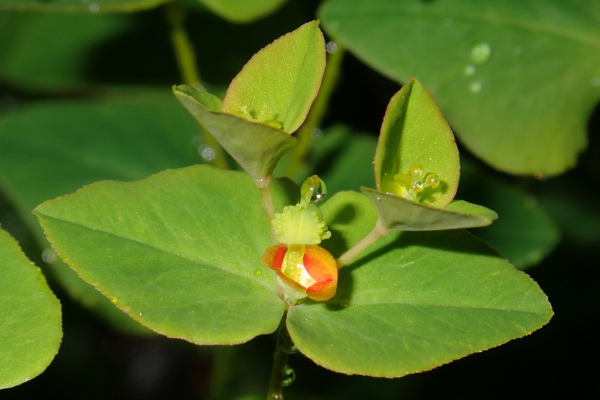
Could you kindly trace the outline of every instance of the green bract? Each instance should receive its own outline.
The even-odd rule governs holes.
[[[296,140],[288,135],[297,129],[304,120],[312,103],[318,92],[325,67],[325,46],[323,36],[318,27],[318,21],[313,21],[282,37],[263,49],[254,56],[232,82],[222,103],[218,98],[185,85],[174,87],[174,93],[191,114],[204,126],[243,168],[258,181],[269,180],[278,159],[295,145]]]
[[[384,228],[399,230],[434,230],[463,228],[489,225],[498,215],[494,212],[484,207],[464,202],[451,202],[457,190],[460,169],[458,152],[451,130],[430,95],[414,76],[412,81],[403,87],[391,100],[386,111],[375,158],[375,175],[378,191],[362,188],[377,210]]]
[[[0,228],[0,389],[9,388],[30,380],[43,372],[57,354],[62,337],[60,304],[47,285],[40,271],[25,256],[14,239],[5,231]]]

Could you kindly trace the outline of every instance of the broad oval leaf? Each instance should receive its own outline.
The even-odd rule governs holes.
[[[387,108],[382,126],[374,165],[377,188],[381,191],[394,193],[394,179],[396,174],[408,174],[409,168],[417,163],[423,166],[426,174],[434,173],[439,178],[440,184],[436,189],[427,189],[420,201],[425,204],[440,208],[450,203],[457,191],[460,167],[458,150],[451,130],[429,93],[414,76],[411,81],[392,97]]]
[[[249,117],[259,122],[274,121],[287,133],[292,133],[302,124],[319,90],[325,67],[325,44],[323,35],[318,26],[320,21],[312,21],[283,36],[258,52],[244,67],[231,83],[223,102],[223,112],[248,119]]]
[[[515,174],[557,174],[574,165],[578,154],[586,147],[587,120],[600,96],[600,3],[586,0],[554,0],[532,3],[515,0],[482,3],[475,0],[459,1],[330,0],[325,2],[318,13],[328,33],[376,70],[397,81],[406,82],[416,73],[430,90],[459,137],[467,147],[494,167]]]
[[[142,99],[136,97],[116,99],[110,101],[46,103],[17,108],[15,112],[4,114],[0,122],[0,182],[3,192],[19,212],[21,217],[35,234],[42,249],[49,247],[38,221],[30,211],[43,201],[75,191],[82,186],[105,179],[133,180],[140,179],[168,168],[184,167],[201,161],[198,151],[199,135],[197,124],[171,95],[167,93],[147,95]],[[71,298],[96,312],[113,325],[128,332],[138,334],[151,332],[116,308],[102,295],[56,257],[50,265],[52,272]]]
[[[547,323],[553,314],[550,305],[538,285],[525,274],[515,269],[482,242],[466,232],[460,230],[436,232],[394,232],[371,245],[367,250],[340,271],[337,295],[326,303],[305,303],[291,308],[288,313],[287,326],[293,341],[300,351],[321,366],[338,372],[383,377],[397,377],[431,369],[467,355],[494,347],[513,339],[527,335]],[[330,199],[322,208],[326,221],[334,220],[351,208],[357,210],[355,218],[346,219],[345,224],[336,224],[335,229],[350,240],[346,245],[352,245],[375,225],[376,215],[372,212],[365,219],[360,211],[371,207],[366,197],[356,193],[348,192]]]
[[[51,1],[45,0],[0,0],[0,10],[35,11],[77,12],[99,13],[100,12],[129,12],[140,11],[158,6],[171,0],[91,0],[87,1],[77,0],[55,0]]]
[[[61,315],[60,303],[51,291],[39,269],[25,256],[14,239],[5,231],[0,228],[0,270],[2,278],[0,282],[0,358],[0,389],[9,388],[25,382],[35,377],[44,371],[57,354],[62,338]]]
[[[276,329],[283,313],[283,304],[278,296],[275,275],[262,266],[261,256],[270,243],[269,227],[259,199],[258,187],[246,173],[219,170],[208,166],[194,166],[177,170],[168,170],[143,180],[129,183],[109,181],[92,184],[71,195],[46,202],[36,208],[35,212],[56,252],[83,278],[112,300],[117,306],[141,323],[166,336],[184,339],[197,344],[233,344],[245,342],[258,335],[270,333]],[[287,181],[272,184],[276,206],[279,211],[291,201],[285,189]]]
[[[367,196],[377,211],[384,227],[395,230],[410,231],[427,231],[481,227],[489,225],[498,218],[497,213],[485,207],[463,201],[454,201],[442,209],[413,202],[403,198],[383,193],[367,188],[361,188],[362,192]]]
[[[208,93],[199,91],[189,86],[181,85],[173,88],[173,93],[183,105],[196,119],[251,176],[258,181],[271,177],[272,172],[280,158],[288,151],[296,145],[297,140],[281,130],[264,124],[249,121],[233,115],[226,114],[219,112],[220,99]]]
[[[284,4],[288,0],[198,0],[211,10],[216,14],[232,22],[245,23],[267,16],[275,11]]]

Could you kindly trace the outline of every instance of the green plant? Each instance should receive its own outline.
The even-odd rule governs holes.
[[[428,69],[409,64],[428,57],[413,49],[405,67],[385,48],[360,42],[377,30],[372,18],[381,18],[385,4],[397,15],[399,9],[430,18],[453,18],[455,11],[432,4],[412,2],[390,5],[382,0],[374,4],[353,4],[351,13],[344,12],[349,3],[327,0],[318,13],[328,31],[337,41],[338,50],[328,55],[318,21],[309,22],[276,40],[251,58],[220,98],[223,88],[200,81],[191,44],[183,25],[182,6],[197,7],[193,2],[163,2],[184,84],[172,87],[176,99],[144,89],[103,88],[110,100],[40,105],[4,115],[0,121],[0,179],[6,193],[39,240],[45,235],[53,246],[45,252],[58,282],[74,297],[121,330],[149,336],[149,330],[200,345],[233,345],[278,332],[268,398],[282,398],[282,389],[294,380],[293,362],[287,358],[297,350],[322,367],[338,372],[379,377],[399,377],[430,369],[531,333],[548,322],[553,314],[546,297],[533,280],[510,264],[510,260],[524,267],[538,262],[557,241],[556,228],[543,211],[527,212],[527,196],[513,186],[506,187],[459,157],[452,131],[424,85],[411,74],[433,81],[432,92],[453,119],[466,145],[486,161],[509,172],[544,175],[561,173],[572,161],[574,149],[556,145],[533,160],[525,146],[507,140],[504,148],[474,132],[482,129],[479,116],[472,118],[442,84],[437,84]],[[378,68],[406,83],[389,101],[377,145],[339,127],[313,145],[338,75],[345,46]],[[470,182],[510,198],[510,208],[527,215],[528,227],[548,234],[533,245],[518,247],[520,236],[487,234],[490,242],[510,253],[508,262],[466,229],[488,226],[499,216],[487,207],[453,199],[458,191],[461,164]],[[462,73],[481,85],[467,96],[486,93],[485,66],[500,61],[502,53],[492,39],[472,43],[471,62]],[[57,352],[61,318],[54,309],[46,336],[52,344],[41,343],[36,367],[0,382],[5,387],[13,386],[42,371]],[[256,2],[259,9],[246,12],[235,2],[206,2],[207,7],[234,21],[253,19],[282,2]],[[120,12],[157,5],[147,1],[107,2],[84,7],[93,13],[104,10]],[[0,0],[0,6],[79,11],[82,5]],[[118,13],[103,21],[90,19],[90,37],[100,37],[121,25]],[[58,23],[63,16],[8,14],[15,25],[28,18],[32,27]],[[85,86],[86,78],[55,76],[45,83],[47,89]],[[42,165],[50,165],[51,176],[64,175],[61,179],[27,179],[29,173],[44,174]],[[67,132],[56,146],[57,136],[43,136],[45,124]],[[25,151],[39,155],[38,164],[19,165]],[[0,70],[18,81],[18,72],[6,61]],[[319,170],[332,151],[338,155],[333,167]],[[11,247],[9,263],[22,262],[22,254]],[[366,25],[364,36],[354,37],[353,23]],[[360,181],[374,156],[374,174]],[[27,212],[34,207],[43,232]],[[44,142],[61,153],[43,154]],[[18,331],[11,325],[0,333],[9,337]],[[34,138],[32,147],[22,140],[23,131]],[[401,29],[394,19],[380,25]],[[0,377],[14,366],[0,364]],[[515,116],[516,121],[535,120],[534,116]],[[443,19],[442,30],[458,21]],[[22,288],[24,294],[48,289]],[[82,162],[80,170],[71,170],[72,162]],[[222,396],[217,383],[212,397]],[[273,178],[282,172],[292,178]],[[53,251],[73,269],[64,266]],[[446,73],[456,74],[452,64]]]

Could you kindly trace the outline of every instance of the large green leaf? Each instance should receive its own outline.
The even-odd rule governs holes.
[[[0,228],[0,270],[2,277],[0,284],[0,389],[16,386],[33,378],[43,372],[57,354],[62,336],[60,304],[47,285],[41,272],[25,256],[14,239],[5,231]]]
[[[279,7],[288,0],[198,0],[218,15],[230,21],[243,23],[252,21],[261,18],[270,14],[279,8]]]
[[[494,167],[516,174],[557,174],[574,165],[578,154],[587,145],[585,136],[587,119],[600,95],[600,2],[586,0],[527,2],[512,0],[481,3],[475,0],[447,1],[395,0],[329,0],[324,3],[319,13],[326,31],[369,65],[394,80],[406,83],[415,73],[432,93],[440,107],[466,146]]]
[[[87,281],[95,286],[124,311],[143,324],[164,335],[184,339],[199,344],[232,344],[244,342],[258,335],[274,332],[285,308],[278,296],[275,275],[263,266],[261,260],[264,251],[270,244],[269,226],[259,199],[258,187],[246,173],[225,171],[206,166],[194,166],[177,170],[168,170],[140,181],[127,183],[110,181],[96,183],[81,189],[77,193],[43,203],[35,211],[50,241],[59,255]],[[285,192],[285,181],[274,184],[273,194],[278,211],[293,201]]]
[[[338,372],[385,377],[396,377],[433,368],[470,354],[494,347],[513,339],[527,335],[547,323],[553,314],[546,297],[535,282],[494,253],[481,241],[464,231],[443,231],[439,232],[395,232],[377,241],[351,263],[340,270],[337,295],[327,303],[305,303],[289,309],[287,327],[294,342],[301,352],[320,365]],[[373,228],[377,217],[365,196],[350,191],[331,198],[322,208],[326,221],[345,239],[333,247],[350,246]]]
[[[201,159],[193,142],[193,138],[199,138],[197,124],[169,94],[98,102],[41,104],[22,108],[0,119],[0,185],[19,211],[21,216],[35,232],[43,249],[49,246],[43,235],[38,222],[31,212],[34,207],[46,200],[72,192],[87,184],[106,179],[132,180],[139,179],[168,168],[177,168],[193,164]],[[142,327],[117,309],[103,296],[83,281],[57,258],[52,266],[57,278],[71,296],[85,305],[92,307],[110,320],[129,330],[140,332]]]
[[[46,0],[0,0],[0,10],[35,11],[79,12],[88,12],[92,13],[107,12],[130,12],[139,11],[155,7],[171,0],[54,0],[50,1]]]
[[[394,178],[396,174],[408,174],[409,168],[415,164],[420,164],[427,174],[433,173],[439,178],[440,184],[436,189],[425,189],[424,194],[420,201],[425,204],[440,208],[445,206],[454,198],[458,185],[460,167],[458,150],[451,130],[428,91],[414,76],[411,81],[392,97],[388,105],[382,126],[374,165],[377,188],[384,193],[396,193]]]
[[[320,21],[312,21],[283,36],[258,52],[244,67],[231,83],[223,102],[222,112],[246,118],[250,117],[259,122],[268,122],[275,121],[286,133],[292,133],[302,124],[319,90],[325,67],[325,44],[323,35],[318,26]]]
[[[219,110],[221,103],[220,99],[206,92],[201,92],[189,86],[182,85],[172,88],[175,96],[206,130],[210,132],[214,137],[241,166],[258,181],[270,177],[279,159],[296,144],[297,140],[281,130],[268,125],[250,121],[236,116],[222,113]]]

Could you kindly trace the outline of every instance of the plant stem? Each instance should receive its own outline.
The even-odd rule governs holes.
[[[261,201],[264,210],[268,220],[270,231],[272,241],[273,245],[278,244],[278,241],[273,228],[272,223],[275,216],[274,206],[273,201],[272,195],[270,187],[271,181],[271,177],[268,177],[256,182],[258,187]]]
[[[192,43],[184,27],[184,17],[178,0],[174,0],[166,4],[166,17],[170,27],[170,36],[180,74],[185,84],[194,87],[201,87],[200,77],[198,71],[195,53]],[[208,132],[201,128],[201,134],[204,142],[214,150],[215,156],[211,162],[213,165],[223,169],[230,169],[222,147]]]
[[[339,269],[351,261],[355,257],[369,246],[378,239],[390,233],[391,231],[390,229],[386,228],[382,225],[380,220],[378,218],[376,225],[373,230],[351,248],[339,258],[336,262]]]
[[[298,142],[291,156],[285,175],[292,178],[300,169],[308,152],[312,139],[312,133],[314,129],[318,127],[321,122],[327,108],[328,103],[338,78],[342,59],[345,50],[339,45],[336,51],[328,56],[327,64],[319,93],[313,104],[306,120],[300,129],[297,136]]]
[[[218,400],[224,398],[227,387],[231,382],[232,376],[232,372],[234,369],[235,357],[239,350],[239,346],[216,346],[215,351],[215,355],[213,363],[213,371],[208,398],[210,400]]]
[[[282,400],[283,381],[285,377],[285,373],[289,356],[289,351],[283,351],[291,345],[291,339],[286,327],[287,311],[286,309],[281,320],[277,333],[277,342],[274,357],[272,372],[268,391],[267,400]]]

